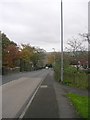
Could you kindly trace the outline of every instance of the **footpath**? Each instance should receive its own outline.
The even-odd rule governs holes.
[[[68,93],[72,93],[83,96],[88,96],[88,91],[82,90],[75,88],[63,85],[64,84],[59,84],[58,82],[54,82],[54,86],[56,94],[58,104],[59,110],[59,118],[80,118],[77,113],[77,112],[74,107],[70,101],[66,96]]]
[[[75,109],[69,100],[66,96],[67,93],[73,93],[85,96],[89,95],[88,94],[88,92],[86,91],[75,88],[73,88],[60,84],[54,80],[53,73],[53,71],[50,71],[50,72],[46,78],[42,83],[32,102],[26,112],[23,118],[77,118],[75,119],[80,118],[77,114],[76,110]]]

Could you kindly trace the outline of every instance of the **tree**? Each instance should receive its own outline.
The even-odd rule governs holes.
[[[17,44],[10,40],[9,39],[4,33],[0,34],[2,35],[2,60],[3,66],[11,67],[15,67],[16,66],[16,62],[18,58],[19,60],[19,54],[20,56],[19,52],[20,54],[19,50],[19,46],[18,48]]]
[[[84,34],[79,34],[82,38],[83,36],[83,41],[89,42],[88,43],[88,66],[90,69],[90,33],[82,33]]]
[[[55,51],[47,54],[47,60],[48,58],[47,63],[48,64],[56,65],[54,64],[62,59],[59,58],[61,57],[60,52],[57,52]]]
[[[35,47],[34,53],[32,57],[32,61],[34,65],[35,66],[37,67],[35,68],[42,68],[44,66],[45,52],[47,52],[43,49],[41,49],[37,47],[36,49]]]
[[[1,73],[2,69],[1,71],[2,66],[2,41],[1,34],[1,30],[0,32],[0,75],[2,72]]]
[[[90,35],[87,33],[80,34],[79,32],[79,34],[82,38],[83,36],[83,41],[87,41],[90,45]]]
[[[22,44],[21,53],[21,58],[25,61],[29,62],[31,59],[31,57],[33,53],[33,47],[32,49],[31,45],[27,44]]]
[[[12,41],[3,33],[1,33],[2,41],[2,49],[4,50],[8,45],[12,44],[16,46],[18,45]]]
[[[67,43],[68,46],[69,44],[69,48],[66,47],[66,49],[72,51],[74,55],[75,55],[77,51],[83,51],[81,52],[86,51],[86,47],[84,45],[83,47],[82,41],[79,40],[73,37],[73,39],[72,40],[68,40]]]
[[[15,67],[16,65],[17,60],[21,57],[20,56],[19,48],[13,44],[10,44],[10,46],[9,44],[5,50],[7,51],[7,53],[4,57],[4,60],[8,67]]]
[[[55,62],[55,54],[51,53],[49,54],[48,55],[48,64],[54,64]]]
[[[0,62],[2,58],[2,39],[1,30],[0,32]]]
[[[68,47],[66,47],[66,49],[69,53],[73,53],[71,54],[72,56],[71,63],[72,61],[74,65],[74,63],[77,64],[78,64],[79,61],[87,61],[87,56],[88,58],[87,53],[87,48],[84,46],[82,41],[80,41],[80,39],[73,38],[72,40],[68,40],[67,43]]]
[[[21,55],[21,59],[25,62],[29,64],[30,62],[32,65],[34,70],[35,69],[36,69],[42,66],[43,66],[43,62],[44,50],[42,49],[33,47],[29,44],[22,44]],[[25,64],[25,63],[24,62],[24,64]]]

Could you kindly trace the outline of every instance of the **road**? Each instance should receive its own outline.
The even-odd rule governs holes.
[[[5,118],[78,118],[78,116],[75,110],[70,102],[66,96],[67,92],[64,87],[54,80],[53,74],[53,70],[51,69],[45,69],[41,70],[32,72],[20,73],[12,75],[6,77],[6,76],[3,77],[2,94],[2,117]]]
[[[24,73],[20,73],[8,76],[4,76],[3,78],[2,93],[2,117],[5,118],[18,118],[22,112],[28,102],[36,89],[41,82],[42,82],[49,72],[48,70],[43,69],[43,70],[31,72]]]
[[[43,70],[34,71],[28,72],[23,72],[12,74],[8,75],[10,74],[2,76],[2,84],[5,84],[11,81],[16,80],[22,77],[33,77],[31,78],[35,77],[39,77],[38,76],[42,77],[44,75],[41,73],[44,73],[48,70],[43,69]]]
[[[24,113],[22,117],[23,118],[79,118],[79,117],[76,112],[76,111],[66,96],[67,92],[64,88],[63,85],[61,85],[57,82],[54,80],[54,75],[53,77],[54,72],[51,70],[49,70],[49,74],[47,76],[43,81],[34,97],[34,98],[30,104],[29,104],[27,109]]]
[[[49,71],[49,73],[42,83],[38,90],[38,91],[35,96],[33,100],[32,101],[32,102],[28,108],[24,116],[22,117],[25,118],[59,118],[59,111],[57,102],[56,97],[56,96],[53,84],[54,82],[53,78],[52,80],[50,73],[53,71]]]

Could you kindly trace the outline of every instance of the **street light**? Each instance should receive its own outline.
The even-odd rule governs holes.
[[[61,82],[63,82],[63,5],[62,0],[61,1]]]
[[[54,50],[54,66],[55,64],[55,48],[51,48]]]
[[[88,33],[88,61],[90,61],[90,33]],[[90,62],[88,62],[88,66],[90,69]]]

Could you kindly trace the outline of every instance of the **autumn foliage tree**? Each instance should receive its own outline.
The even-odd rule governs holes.
[[[36,69],[42,66],[43,66],[43,62],[44,50],[39,48],[32,47],[30,44],[22,44],[21,51],[21,60],[24,61],[24,65],[26,63],[28,63],[29,67],[31,63],[32,66],[30,67],[34,67],[32,68]]]
[[[51,54],[48,54],[48,64],[53,64],[54,62],[55,56],[52,52]]]
[[[37,69],[43,66],[43,61],[45,52],[44,50],[39,48],[33,47],[29,44],[21,44],[21,47],[17,47],[19,46],[14,42],[9,39],[4,33],[1,33],[2,39],[2,58],[3,68],[14,68],[18,66],[19,68],[20,66],[20,71],[28,71],[32,70],[33,67],[33,71],[35,69]]]
[[[31,57],[33,53],[33,48],[28,44],[22,44],[21,47],[22,45],[21,50],[21,58],[25,61],[29,62],[31,59]]]
[[[8,37],[3,33],[2,34],[2,60],[3,66],[12,67],[12,68],[16,66],[16,61],[19,59],[20,55],[19,57],[20,53],[19,48],[16,43],[15,44],[12,40],[11,42]]]
[[[15,67],[18,60],[20,56],[18,55],[20,54],[19,49],[16,45],[10,44],[12,45],[8,45],[6,49],[7,53],[4,58],[4,60],[8,66],[9,67],[13,67],[11,68]]]

